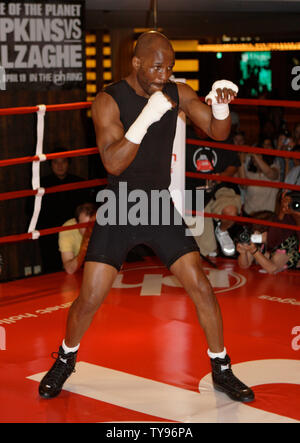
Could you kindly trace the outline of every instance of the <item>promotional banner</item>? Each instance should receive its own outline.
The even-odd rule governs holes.
[[[0,0],[0,64],[2,75],[1,89],[43,89],[84,87],[85,81],[85,54],[84,21],[85,0],[71,1],[30,1],[20,2]]]

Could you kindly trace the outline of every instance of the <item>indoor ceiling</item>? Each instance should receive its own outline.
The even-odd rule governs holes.
[[[86,23],[87,29],[107,29],[155,27],[155,23],[159,27],[163,29],[166,34],[173,38],[207,38],[220,39],[223,34],[235,36],[252,35],[253,37],[259,35],[265,40],[294,39],[300,40],[299,26],[300,20],[300,0],[281,1],[277,0],[265,0],[261,1],[253,0],[127,0],[86,0]],[[155,4],[157,13],[155,22]]]

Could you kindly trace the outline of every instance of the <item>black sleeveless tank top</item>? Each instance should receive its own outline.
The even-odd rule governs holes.
[[[145,190],[158,189],[167,189],[170,184],[171,165],[173,144],[176,128],[179,101],[177,85],[173,82],[168,82],[163,91],[178,105],[173,109],[167,111],[159,121],[152,124],[149,128],[141,143],[136,156],[130,165],[118,176],[108,174],[108,186],[114,188],[118,187],[119,182],[127,182],[128,189],[141,189]],[[108,86],[104,91],[113,97],[118,105],[120,112],[120,119],[124,127],[125,133],[136,119],[144,107],[147,103],[148,99],[144,97],[137,95],[134,89],[128,84],[126,80],[122,80]]]

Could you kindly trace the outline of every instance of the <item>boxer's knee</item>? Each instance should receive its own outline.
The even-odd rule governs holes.
[[[73,311],[75,311],[78,318],[82,318],[88,316],[93,316],[97,311],[106,297],[106,293],[100,293],[99,288],[89,285],[89,288],[82,288],[80,294],[71,307]]]
[[[72,310],[75,311],[78,316],[91,316],[95,314],[108,294],[118,271],[111,266],[102,263],[92,262],[87,262],[85,265],[83,277],[83,281],[79,295],[72,306]]]
[[[215,303],[215,296],[211,285],[207,277],[199,276],[191,281],[188,289],[188,293],[197,306],[202,307],[209,307]]]

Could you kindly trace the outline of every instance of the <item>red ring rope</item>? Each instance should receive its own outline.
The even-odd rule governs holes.
[[[64,231],[83,228],[86,227],[90,226],[95,222],[86,222],[84,223],[80,223],[68,226],[63,226],[50,228],[42,229],[38,231],[40,235],[41,236],[48,235]],[[8,236],[0,237],[0,244],[3,243],[10,243],[18,241],[22,241],[32,239],[32,233],[25,233],[23,234],[10,235]]]
[[[211,218],[222,219],[230,220],[239,222],[269,226],[277,227],[281,229],[290,229],[300,231],[300,226],[292,225],[269,221],[263,221],[259,219],[244,217],[239,216],[239,217],[227,215],[212,213],[201,212],[200,214],[195,211],[191,211],[192,215],[199,215]],[[88,226],[92,224],[92,222],[85,223],[80,223],[69,226],[63,226],[51,228],[41,229],[39,232],[41,236],[48,235],[68,230],[77,229]],[[26,233],[22,234],[18,234],[0,237],[0,244],[5,243],[10,243],[14,242],[27,240],[32,239],[32,233]]]
[[[253,147],[244,145],[237,145],[225,143],[215,142],[205,141],[207,140],[186,139],[187,143],[192,145],[196,145],[205,146],[223,149],[225,150],[229,150],[241,152],[247,152],[259,154],[264,154],[279,157],[293,158],[300,159],[300,153],[298,152],[275,150],[277,149],[270,149],[257,147]]]
[[[267,187],[277,188],[281,189],[282,188],[292,190],[300,191],[300,185],[294,185],[283,182],[276,182],[260,180],[249,179],[245,179],[237,177],[226,176],[224,175],[210,174],[200,173],[186,172],[186,177],[198,178],[202,178],[210,180],[218,181],[222,181],[234,183],[244,185],[256,186]],[[1,193],[0,198],[1,200]]]
[[[295,225],[291,225],[277,222],[267,221],[259,219],[240,216],[239,217],[222,214],[211,213],[203,212],[205,213],[201,213],[198,215],[203,215],[206,217],[218,219],[222,219],[229,220],[246,223],[255,224],[266,226],[270,226],[277,227],[281,229],[290,229],[300,231],[300,226]],[[192,211],[192,215],[196,215],[196,211]]]
[[[68,152],[54,153],[45,154],[46,160],[52,160],[50,159],[69,157],[85,156],[99,153],[99,152],[98,148],[94,147],[96,148],[86,148],[69,151]],[[26,156],[28,157],[24,157],[2,160],[0,160],[0,167],[22,164],[30,163],[34,161],[39,161],[39,157],[37,156]]]
[[[45,188],[45,193],[53,193],[72,190],[79,189],[87,188],[95,186],[103,185],[107,183],[107,179],[95,179],[93,180],[89,180],[77,182]],[[38,193],[38,189],[34,190],[27,190],[15,191],[4,193],[0,193],[0,201],[26,197],[33,196]]]
[[[300,101],[277,100],[255,99],[246,99],[236,98],[230,103],[233,105],[241,105],[256,106],[283,107],[300,108]],[[200,99],[201,101],[205,101],[205,97],[201,97]]]
[[[76,103],[58,104],[50,105],[46,105],[46,111],[57,111],[74,110],[79,109],[90,108],[91,106],[91,102],[74,102]],[[39,110],[38,106],[32,106],[30,107],[24,107],[4,108],[0,108],[0,115],[10,115],[23,114],[34,113],[38,111]]]
[[[300,101],[274,100],[248,99],[235,99],[230,103],[239,105],[260,106],[268,106],[275,107],[273,106],[285,107],[300,108]],[[79,109],[90,108],[92,103],[90,102],[74,102],[76,103],[58,104],[50,105],[46,105],[46,111],[55,111],[72,110]],[[5,115],[22,114],[33,113],[38,111],[38,106],[33,106],[29,107],[0,108],[0,115]],[[204,97],[201,97],[200,100],[204,102]]]

